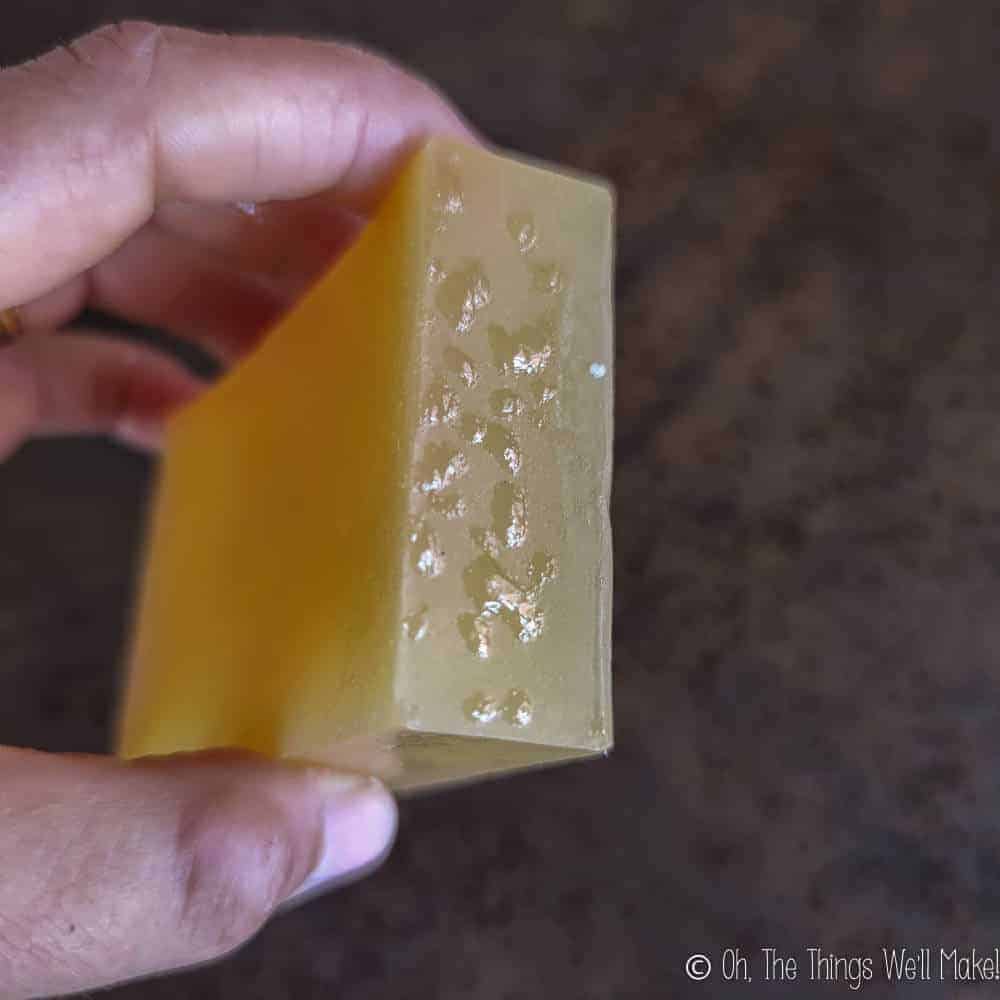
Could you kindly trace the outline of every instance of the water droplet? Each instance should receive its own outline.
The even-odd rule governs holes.
[[[552,355],[551,340],[553,325],[550,319],[544,319],[537,324],[526,324],[514,334],[509,334],[500,324],[490,324],[487,334],[496,365],[499,371],[506,375],[537,375],[547,367]]]
[[[464,440],[477,445],[482,444],[485,438],[487,430],[487,422],[480,416],[473,414],[468,414],[461,421],[460,428],[460,432]]]
[[[467,388],[474,388],[479,383],[479,375],[473,360],[463,352],[453,347],[447,347],[444,352],[444,363],[450,370],[456,374]]]
[[[541,634],[544,628],[545,616],[541,609],[532,603],[525,602],[519,610],[520,630],[516,638],[523,643],[528,643],[536,640]]]
[[[488,659],[491,653],[491,630],[489,624],[481,618],[475,615],[466,613],[459,616],[457,623],[459,631],[464,639],[469,650],[480,659]]]
[[[551,357],[551,346],[545,345],[536,349],[529,346],[521,346],[511,359],[511,364],[514,374],[535,376],[546,367]]]
[[[472,261],[463,268],[452,273],[438,287],[435,302],[440,313],[458,333],[463,334],[470,332],[478,313],[491,301],[491,289],[480,262]]]
[[[555,399],[557,395],[557,391],[555,387],[542,383],[537,383],[534,387],[536,405],[540,407],[544,406]]]
[[[450,157],[437,163],[435,182],[435,211],[438,217],[437,227],[439,231],[446,228],[448,218],[461,214],[464,208],[464,197],[461,178],[457,161],[454,157]]]
[[[487,423],[485,434],[482,440],[482,445],[489,454],[515,476],[519,474],[522,464],[522,455],[519,443],[511,431],[502,425],[492,421]]]
[[[477,692],[466,700],[463,704],[463,710],[466,717],[479,723],[488,724],[500,717],[501,711],[501,706],[498,700],[481,692]]]
[[[457,393],[450,389],[442,378],[432,384],[428,391],[423,404],[420,421],[423,426],[453,425],[457,422],[460,412],[460,401]]]
[[[589,374],[595,379],[603,379],[607,373],[607,366],[600,362],[593,362],[589,367]]]
[[[467,512],[466,502],[462,496],[446,494],[433,494],[430,499],[430,508],[433,512],[441,515],[448,520],[454,520],[464,517]]]
[[[524,254],[530,252],[537,243],[537,233],[531,213],[522,212],[511,212],[507,218],[507,230],[516,243],[520,253]]]
[[[244,215],[256,219],[261,215],[260,207],[256,202],[250,201],[239,201],[235,203],[236,209]]]
[[[445,567],[445,555],[441,548],[438,537],[424,524],[416,533],[416,538],[412,540],[414,565],[418,573],[428,578],[434,578],[440,576]]]
[[[522,546],[526,540],[527,530],[526,500],[524,491],[510,482],[504,482],[495,486],[492,507],[495,537],[502,539],[507,548],[516,549]]]
[[[520,689],[511,689],[503,703],[500,710],[504,720],[513,725],[520,727],[524,727],[532,723],[534,711],[532,703],[526,692]]]
[[[524,400],[515,392],[505,389],[495,391],[491,394],[490,401],[492,412],[501,419],[511,420],[522,415],[525,408]]]
[[[429,620],[428,609],[425,604],[415,613],[403,619],[402,625],[404,636],[414,641],[419,641],[428,635],[430,625]]]
[[[463,452],[447,444],[430,444],[426,447],[422,461],[418,464],[415,490],[426,495],[442,492],[468,472],[468,462]]]
[[[559,294],[565,289],[565,280],[562,272],[556,263],[549,262],[533,265],[531,269],[533,291],[549,294]]]
[[[522,587],[503,571],[495,559],[487,555],[483,555],[467,566],[463,574],[466,590],[479,609],[477,614],[471,617],[483,625],[488,640],[491,619],[499,618],[514,632],[518,640],[525,643],[533,641],[539,637],[544,629],[545,619],[544,613],[538,604],[538,593],[530,589]]]
[[[433,284],[438,284],[446,278],[447,274],[442,263],[439,258],[434,258],[429,262],[427,272],[428,280]]]
[[[538,593],[550,582],[558,577],[558,565],[554,556],[543,551],[538,551],[533,555],[528,567],[528,578],[530,587],[534,592]]]

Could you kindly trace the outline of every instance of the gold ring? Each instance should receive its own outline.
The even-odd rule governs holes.
[[[17,307],[4,310],[0,310],[0,343],[11,340],[22,333],[22,325]]]

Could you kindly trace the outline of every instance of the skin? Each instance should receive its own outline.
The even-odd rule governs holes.
[[[167,416],[202,388],[197,378],[157,351],[84,330],[59,334],[86,306],[187,337],[228,364],[247,352],[272,321],[349,245],[408,152],[432,132],[476,140],[458,114],[430,86],[370,53],[339,44],[284,38],[240,38],[130,22],[105,27],[0,76],[0,308],[18,307],[24,333],[0,351],[0,460],[34,435],[103,432],[135,446],[156,448]],[[137,761],[0,748],[0,998],[22,998],[85,990],[218,958],[245,943],[278,908],[371,868],[388,851],[397,825],[394,801],[375,780],[222,752]]]

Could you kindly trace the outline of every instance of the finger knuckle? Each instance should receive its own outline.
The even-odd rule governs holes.
[[[95,70],[113,78],[117,82],[124,81],[146,85],[154,78],[157,65],[167,40],[167,33],[163,27],[152,22],[137,20],[126,20],[109,23],[94,30],[75,43],[75,49],[81,60]]]
[[[69,126],[62,131],[62,146],[56,170],[62,177],[65,195],[72,201],[79,191],[87,191],[93,176],[111,173],[123,164],[143,160],[150,152],[149,121],[151,102],[145,96],[158,77],[165,39],[164,29],[149,22],[131,21],[105,25],[7,73],[0,97],[0,120],[4,119],[3,93],[15,104],[11,113],[13,133],[30,135],[34,124],[27,109],[33,100],[60,107]],[[96,106],[103,111],[99,116],[91,112]]]
[[[296,857],[282,812],[259,802],[251,803],[233,799],[222,799],[190,823],[182,824],[178,854],[181,869],[179,911],[180,926],[195,960],[210,959],[228,953],[243,944],[257,932],[286,894],[295,873]]]

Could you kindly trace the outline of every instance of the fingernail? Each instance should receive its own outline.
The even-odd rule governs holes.
[[[281,909],[299,905],[314,896],[357,880],[376,869],[390,852],[397,828],[397,810],[392,796],[377,779],[363,777],[328,776],[321,779],[326,799],[323,822],[323,847],[316,867],[299,888],[290,896]]]

